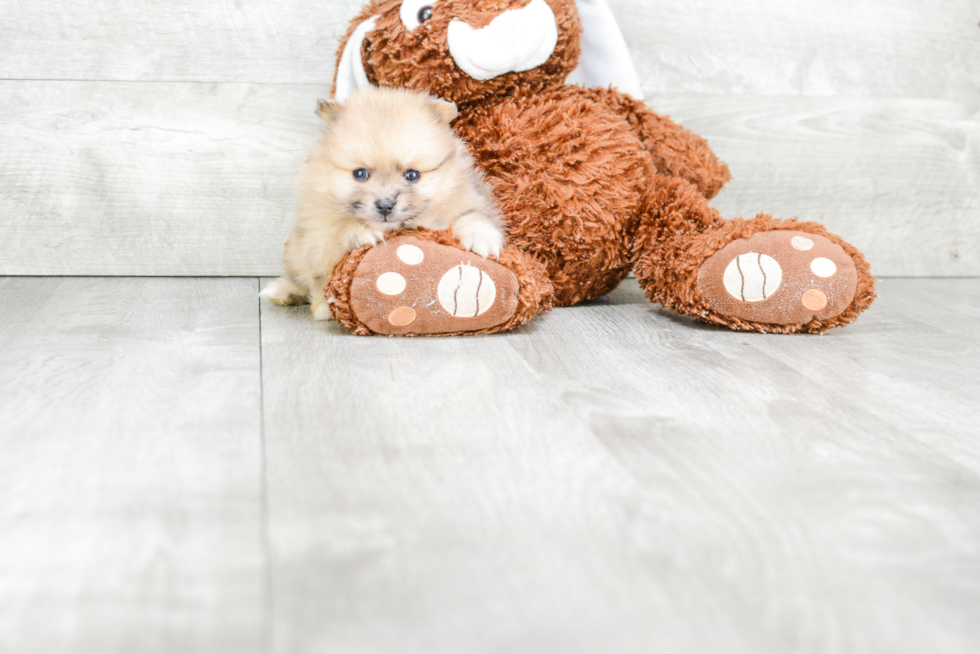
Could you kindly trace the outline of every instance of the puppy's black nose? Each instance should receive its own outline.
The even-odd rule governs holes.
[[[382,216],[387,217],[392,211],[396,203],[396,200],[387,199],[382,200],[377,200],[375,204],[377,209]]]

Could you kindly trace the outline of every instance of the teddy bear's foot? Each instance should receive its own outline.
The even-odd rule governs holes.
[[[730,242],[703,262],[698,270],[697,287],[710,309],[710,314],[702,317],[738,329],[787,332],[802,331],[819,332],[852,321],[863,307],[855,307],[859,286],[866,285],[854,261],[841,245],[820,234],[788,229],[762,231]]]
[[[498,262],[461,249],[451,236],[435,232],[418,231],[391,236],[382,244],[353,252],[338,266],[324,292],[336,319],[359,336],[375,334],[393,336],[448,335],[487,333],[507,330],[524,323],[543,309],[550,308],[551,287],[542,265],[519,253],[504,253]]]

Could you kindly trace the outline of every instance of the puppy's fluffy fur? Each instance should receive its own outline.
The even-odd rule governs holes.
[[[502,221],[481,174],[477,171],[464,143],[454,136],[449,124],[458,116],[456,105],[408,90],[367,87],[354,92],[344,104],[320,101],[317,114],[328,123],[323,135],[311,151],[299,179],[298,218],[290,236],[284,257],[285,275],[267,286],[261,294],[280,305],[309,303],[317,320],[331,317],[321,292],[333,269],[348,251],[382,241],[388,231],[419,227],[439,230],[450,228],[464,247],[483,257],[499,255],[505,241]]]

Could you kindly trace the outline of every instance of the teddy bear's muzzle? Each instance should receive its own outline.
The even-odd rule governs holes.
[[[544,64],[552,55],[558,43],[558,31],[554,12],[544,0],[534,0],[521,9],[507,10],[497,16],[487,25],[480,29],[474,29],[464,21],[456,19],[449,24],[447,39],[450,53],[458,67],[471,77],[478,80],[488,80],[510,72],[524,72]]]

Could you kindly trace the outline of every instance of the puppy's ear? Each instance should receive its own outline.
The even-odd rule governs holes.
[[[317,115],[328,123],[331,123],[340,113],[343,107],[341,103],[320,99],[319,98],[316,113]]]
[[[431,99],[431,105],[440,119],[449,124],[459,116],[459,112],[456,104],[452,102],[439,99]]]

